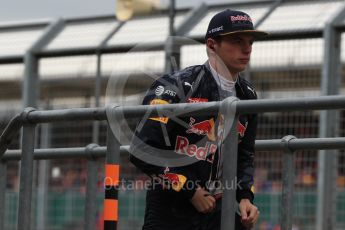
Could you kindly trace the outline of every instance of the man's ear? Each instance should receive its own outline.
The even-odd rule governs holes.
[[[216,46],[215,48],[216,45],[214,40],[210,38],[206,40],[207,44],[207,47],[213,51],[214,53],[216,50]]]

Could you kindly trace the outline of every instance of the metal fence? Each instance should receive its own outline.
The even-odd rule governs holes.
[[[108,136],[107,147],[98,147],[95,143],[83,148],[45,149],[34,151],[35,141],[35,128],[38,123],[65,121],[98,120],[107,120],[106,109],[81,109],[38,111],[28,108],[21,114],[13,118],[2,135],[0,141],[0,151],[2,158],[0,166],[0,180],[3,192],[6,187],[6,160],[21,160],[20,181],[20,189],[18,201],[18,214],[17,229],[30,229],[32,208],[31,204],[33,179],[33,165],[34,159],[46,159],[72,157],[85,157],[89,159],[87,180],[84,229],[93,229],[95,221],[96,201],[96,191],[97,175],[96,158],[106,155],[105,174],[104,229],[116,229],[118,218],[118,205],[117,201],[118,195],[120,143],[111,129],[108,127]],[[310,98],[295,100],[288,99],[274,100],[239,101],[234,98],[228,98],[221,102],[213,102],[190,105],[185,104],[163,105],[153,106],[152,116],[160,114],[167,115],[173,112],[182,116],[209,114],[216,114],[219,110],[224,112],[225,122],[234,121],[229,123],[232,127],[226,136],[224,143],[225,161],[230,163],[223,170],[223,180],[224,184],[236,177],[237,159],[237,132],[235,127],[239,114],[271,112],[276,111],[287,111],[333,109],[345,109],[345,97],[339,96],[327,96],[329,97]],[[255,147],[259,150],[283,150],[283,185],[281,217],[282,229],[291,229],[293,213],[294,169],[294,151],[300,149],[336,149],[345,147],[345,138],[339,138],[321,139],[323,138],[299,140],[292,136],[288,136],[280,140],[274,140],[258,141]],[[235,205],[235,189],[225,189],[222,204],[222,229],[234,229]],[[143,116],[150,106],[125,106],[110,109],[111,115],[117,117],[121,114],[127,118]],[[22,150],[9,152],[3,156],[9,145],[11,140],[21,127],[23,127],[22,142]],[[5,193],[1,193],[0,200],[1,208],[5,206]],[[0,212],[1,228],[4,223],[4,208]],[[105,181],[109,178],[113,180],[110,185]],[[330,206],[330,210],[335,207]]]
[[[124,23],[117,22],[113,16],[40,22],[0,26],[1,72],[0,82],[1,86],[0,99],[2,127],[9,121],[7,113],[20,110],[26,106],[51,109],[100,106],[104,104],[106,84],[113,70],[117,73],[115,77],[123,77],[130,72],[136,74],[130,85],[131,90],[145,89],[151,82],[142,80],[145,76],[134,71],[139,70],[146,72],[148,63],[150,72],[160,75],[165,72],[164,56],[169,47],[164,47],[165,39],[168,35],[168,11],[161,14],[140,18]],[[206,30],[205,26],[212,15],[220,9],[231,8],[247,11],[259,29],[269,31],[271,35],[266,41],[258,41],[254,43],[250,69],[247,74],[257,90],[259,98],[291,98],[343,93],[345,75],[338,68],[343,69],[344,57],[344,45],[343,1],[332,0],[322,1],[317,0],[307,1],[255,1],[248,0],[216,6],[199,5],[192,9],[178,10],[175,25],[177,34],[203,43],[203,34]],[[333,222],[336,228],[344,228],[345,201],[344,197],[345,179],[345,156],[343,150],[331,155],[333,159],[319,158],[316,150],[305,150],[296,152],[296,189],[297,201],[294,211],[300,215],[294,223],[303,229],[315,229],[316,217],[323,216],[325,221],[333,216],[326,206],[317,214],[317,197],[323,196],[318,191],[317,184],[325,182],[324,188],[332,188],[337,187],[325,202],[337,206],[335,215],[336,219],[324,222]],[[36,214],[36,229],[44,229],[42,223],[46,221],[52,229],[76,228],[80,225],[83,214],[77,205],[69,205],[75,202],[81,205],[80,197],[85,197],[87,172],[85,168],[87,160],[74,159],[70,160],[59,159],[38,162],[34,169],[34,195],[42,191],[49,191],[47,199],[49,215],[44,221]],[[261,113],[258,118],[258,139],[274,139],[290,134],[303,138],[310,138],[332,136],[344,136],[345,127],[343,110],[339,113],[339,117],[324,119],[319,111],[287,112]],[[273,228],[278,222],[278,211],[281,207],[276,201],[281,196],[282,178],[282,155],[272,151],[260,151],[255,160],[255,176],[256,200],[260,205],[262,216],[259,226],[265,229]],[[41,125],[37,126],[37,135],[36,146],[42,148],[83,146],[92,142],[104,146],[106,142],[106,123],[101,123],[99,131],[93,124],[87,122],[65,123],[51,123],[48,128]],[[15,207],[19,189],[18,162],[9,162],[8,167],[6,200],[10,211],[6,213],[6,229],[14,229],[16,216]],[[203,44],[181,44],[180,55],[180,67],[203,63],[206,59]],[[131,230],[140,225],[144,203],[142,195],[127,193],[126,215],[140,220],[123,223]],[[136,45],[142,38],[147,38],[146,46],[152,48],[151,52],[137,50],[120,69],[115,64],[118,60]],[[125,157],[120,160],[126,166],[122,171],[121,177],[142,178]],[[329,178],[320,179],[318,175],[319,162],[339,161],[334,167],[327,163]],[[44,202],[39,199],[33,201],[35,214],[41,212]],[[330,135],[320,135],[319,126],[326,127],[337,131]],[[19,144],[16,137],[10,148],[18,148]],[[23,94],[20,87],[25,80],[26,89]],[[141,209],[137,212],[132,204],[140,204]],[[102,182],[103,173],[98,173],[98,183]],[[101,210],[102,202],[97,202],[97,209]],[[98,161],[98,167],[102,172],[103,164]],[[333,179],[336,170],[339,176]],[[132,36],[134,30],[137,36]]]

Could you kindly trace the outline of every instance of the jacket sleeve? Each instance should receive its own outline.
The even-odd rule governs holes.
[[[238,202],[242,199],[248,199],[253,203],[254,195],[251,189],[253,185],[254,163],[255,141],[256,137],[257,121],[257,114],[253,114],[249,116],[247,129],[244,137],[238,146],[238,154],[237,173],[238,185],[236,195]]]
[[[195,181],[196,177],[191,169],[192,165],[179,167],[172,167],[168,168],[163,166],[165,161],[164,154],[168,153],[175,154],[174,151],[174,128],[177,124],[173,119],[163,116],[153,117],[148,114],[146,117],[144,116],[137,126],[132,140],[130,146],[130,161],[138,168],[153,179],[153,182],[157,182],[157,180],[165,184],[164,189],[168,189],[179,193],[189,199],[194,195],[195,188],[186,188],[190,181]],[[177,80],[166,75],[154,82],[147,92],[143,100],[143,105],[166,104],[171,104],[180,102],[179,96],[183,90],[183,86],[178,84]],[[150,156],[162,156],[162,164],[151,164],[150,160]]]

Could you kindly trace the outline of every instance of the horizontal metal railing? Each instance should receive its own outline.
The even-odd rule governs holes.
[[[17,134],[24,123],[42,123],[62,121],[103,120],[107,119],[107,108],[79,108],[56,110],[40,111],[33,108],[27,108],[20,114],[14,117],[9,123],[0,137],[0,157],[4,154],[13,137]],[[238,101],[233,101],[237,114],[290,111],[316,110],[339,109],[344,109],[345,96],[323,96],[321,97],[294,99],[281,99],[277,100],[273,99]],[[119,107],[109,108],[110,113],[117,114],[122,114],[124,118],[142,117],[150,108],[152,116],[160,114],[169,116],[172,112],[175,115],[187,116],[196,115],[211,115],[217,113],[222,102],[211,102],[207,103],[196,103],[192,105],[187,103],[162,105],[123,106]]]
[[[87,159],[92,158],[104,158],[106,155],[107,147],[95,145],[96,146],[88,150],[88,146],[84,147],[64,148],[34,149],[34,159],[37,160],[64,159],[77,158],[83,158]],[[345,137],[340,137],[336,138],[296,138],[289,141],[287,145],[288,148],[295,151],[300,150],[317,150],[336,149],[340,149],[345,148]],[[255,143],[255,150],[260,152],[261,151],[276,151],[282,150],[287,146],[282,146],[282,139],[257,140]],[[19,161],[21,158],[21,152],[20,148],[15,150],[7,150],[0,160],[4,161]],[[120,154],[129,154],[129,146],[125,145],[120,147]]]
[[[345,149],[345,138],[300,138],[302,139],[293,138],[287,142],[283,142],[288,136],[281,139],[261,140],[257,140],[255,144],[255,148],[258,153],[261,151],[281,151],[289,148],[291,151],[304,150],[314,150],[337,149]],[[34,160],[63,159],[70,159],[74,158],[83,159],[81,158],[90,159],[106,158],[107,146],[99,146],[95,144],[91,144],[85,147],[66,148],[35,149],[33,156]],[[7,150],[1,159],[5,163],[8,161],[17,161],[21,160],[21,149],[15,150]],[[120,154],[129,154],[129,146],[121,146],[120,150]],[[292,177],[290,182],[283,183],[284,188],[285,187],[293,186],[294,178]],[[293,165],[294,163],[293,157],[288,159],[288,161],[283,163]],[[6,181],[6,174],[0,174],[0,181]],[[4,200],[0,200],[0,207],[5,207]],[[283,194],[282,198],[287,200],[287,195]],[[292,215],[283,211],[282,215]],[[91,202],[91,199],[86,199],[90,202]]]
[[[196,116],[216,114],[219,110],[224,112],[226,121],[230,118],[237,124],[238,115],[248,113],[255,113],[289,111],[323,110],[330,109],[345,109],[345,96],[325,96],[323,97],[296,99],[264,100],[256,100],[238,101],[234,98],[229,98],[221,102],[216,102],[189,104],[175,104],[165,105],[119,106],[111,108],[88,108],[42,111],[38,111],[32,108],[28,108],[11,120],[0,138],[0,159],[1,157],[0,171],[3,172],[3,165],[8,160],[21,160],[21,173],[18,216],[18,229],[26,229],[30,226],[32,174],[32,163],[34,159],[47,159],[77,157],[86,157],[92,159],[105,156],[107,163],[116,164],[121,151],[126,151],[127,146],[121,146],[112,133],[108,131],[108,138],[107,147],[100,147],[94,144],[83,148],[41,149],[34,150],[34,134],[36,124],[50,122],[92,120],[107,120],[107,116],[113,116],[121,119],[125,118],[140,117],[150,110],[152,116],[158,115],[163,116]],[[256,150],[284,150],[283,200],[282,207],[282,229],[291,229],[292,212],[293,176],[293,151],[300,149],[337,149],[345,147],[345,138],[320,138],[298,139],[292,136],[287,136],[280,140],[262,140],[256,142]],[[223,173],[223,180],[230,180],[236,176],[237,148],[237,133],[233,125],[224,144],[224,152],[229,153],[224,156],[224,161],[229,162]],[[224,190],[222,215],[228,218],[222,218],[222,229],[233,229],[234,220],[230,217],[235,216],[235,191]],[[7,150],[11,140],[19,131],[23,126],[22,145],[22,150]],[[0,195],[0,206],[3,207],[4,198]],[[3,220],[3,212],[0,208],[0,219]],[[3,174],[0,181],[4,180]],[[87,187],[92,190],[92,185]]]

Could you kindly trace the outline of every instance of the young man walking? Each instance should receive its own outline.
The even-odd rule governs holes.
[[[130,149],[132,163],[152,178],[152,185],[147,193],[145,217],[143,230],[215,230],[220,229],[221,215],[221,204],[223,188],[221,184],[222,168],[227,166],[227,162],[223,162],[221,148],[224,130],[224,116],[219,112],[217,116],[196,116],[172,118],[163,116],[143,118],[136,130]],[[245,69],[250,59],[253,42],[258,38],[264,37],[268,34],[254,29],[250,16],[243,12],[228,9],[216,14],[210,21],[205,37],[208,59],[205,64],[190,67],[161,77],[152,84],[144,99],[143,104],[197,103],[202,102],[220,101],[231,96],[235,96],[241,100],[256,99],[257,95],[252,85],[239,75]],[[254,195],[251,189],[253,182],[253,171],[254,149],[257,121],[256,114],[240,115],[237,126],[239,138],[238,150],[236,198],[239,204],[240,215],[236,214],[236,229],[249,229],[253,227],[259,216],[258,208],[253,204]],[[179,156],[187,156],[195,161],[174,167],[166,167],[165,163],[174,155]],[[166,160],[151,160],[146,156],[158,156]]]

